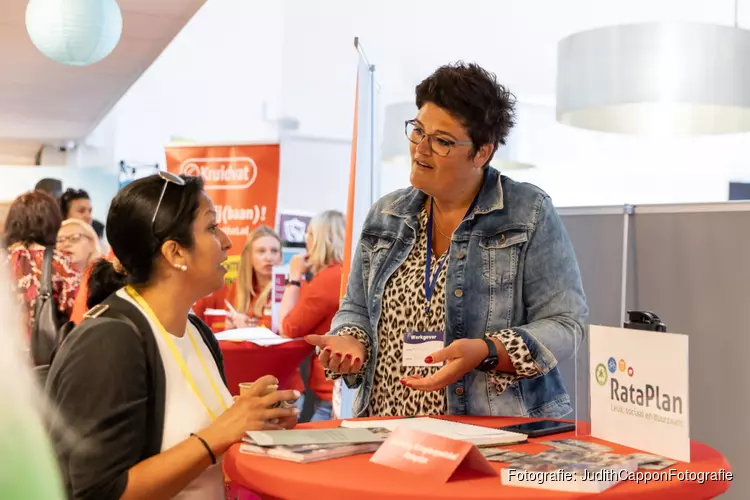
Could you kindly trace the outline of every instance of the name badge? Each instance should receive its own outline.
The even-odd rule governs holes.
[[[444,348],[445,332],[435,331],[433,332],[408,332],[404,333],[403,349],[402,366],[409,367],[442,366],[442,363],[428,364],[424,362],[425,358],[436,351]]]

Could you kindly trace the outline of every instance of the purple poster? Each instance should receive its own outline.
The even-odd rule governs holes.
[[[279,216],[279,234],[283,242],[292,243],[304,243],[307,226],[312,218],[311,215],[305,214],[280,211]]]

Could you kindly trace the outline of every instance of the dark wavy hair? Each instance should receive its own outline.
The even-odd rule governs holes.
[[[420,108],[429,101],[442,108],[463,124],[466,128],[473,143],[472,158],[484,144],[492,144],[494,149],[487,162],[491,160],[500,144],[505,145],[505,141],[515,122],[515,96],[504,86],[498,83],[494,74],[473,63],[456,62],[458,63],[442,66],[416,86],[416,108]]]
[[[87,306],[91,308],[125,285],[147,283],[152,276],[161,247],[164,242],[172,240],[187,248],[193,248],[193,224],[196,218],[203,186],[203,178],[182,176],[185,181],[184,187],[169,182],[152,228],[152,219],[166,181],[156,174],[131,182],[116,195],[111,204],[105,226],[108,243],[127,274],[116,273],[113,263],[101,259],[95,263],[90,274]]]
[[[89,194],[84,190],[78,190],[71,188],[67,188],[60,197],[60,207],[63,218],[68,218],[70,209],[74,200],[85,199],[90,200]]]
[[[45,246],[54,246],[62,221],[62,216],[56,200],[44,191],[36,190],[24,194],[15,199],[10,207],[5,221],[4,232],[4,242],[7,248],[16,243],[21,242],[27,245],[35,243]]]

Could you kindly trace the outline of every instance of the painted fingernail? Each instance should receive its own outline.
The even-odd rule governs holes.
[[[407,382],[405,380],[401,379],[400,382],[403,385],[407,385]]]
[[[433,362],[433,358],[431,356],[427,356],[424,360],[424,362],[429,364]]]
[[[341,356],[342,358],[342,354],[338,352],[337,351],[336,356],[340,358]]]
[[[324,348],[324,352],[328,353],[329,355],[332,354],[332,350],[330,348],[326,348],[325,350]]]
[[[362,360],[358,357],[357,356],[354,360],[355,363],[359,362]]]
[[[345,357],[347,359],[351,359],[352,355],[351,357],[351,354],[346,354]]]

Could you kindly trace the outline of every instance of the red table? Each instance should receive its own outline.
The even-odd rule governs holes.
[[[279,385],[281,389],[287,388],[301,363],[315,348],[303,340],[296,340],[273,346],[259,346],[250,342],[219,341],[219,345],[223,353],[225,373],[231,395],[239,395],[238,384],[242,382],[251,382],[265,375],[274,375],[279,381]]]
[[[600,494],[560,492],[502,485],[499,477],[460,480],[441,483],[368,462],[372,454],[367,454],[307,464],[299,464],[275,459],[239,454],[239,445],[234,445],[224,457],[224,470],[233,481],[266,499],[310,499],[317,498],[351,500],[387,499],[391,500],[474,499],[479,500],[508,499],[546,499],[600,498],[628,500],[633,498],[658,500],[669,499],[707,499],[715,497],[728,490],[728,481],[686,482],[673,481],[641,483],[623,482]],[[692,463],[678,463],[671,467],[679,471],[706,472],[730,471],[729,465],[721,454],[706,445],[693,441],[691,448]],[[533,420],[529,419],[497,417],[446,417],[464,422],[491,427],[500,427]],[[513,446],[509,448],[530,453],[540,452],[550,448],[534,442],[556,439],[574,439],[574,431],[530,440],[527,444]],[[305,428],[337,427],[338,420],[300,425]],[[629,453],[637,450],[606,442],[618,453]],[[497,470],[501,468],[500,463],[490,462]],[[592,438],[581,438],[597,442],[603,442]]]

